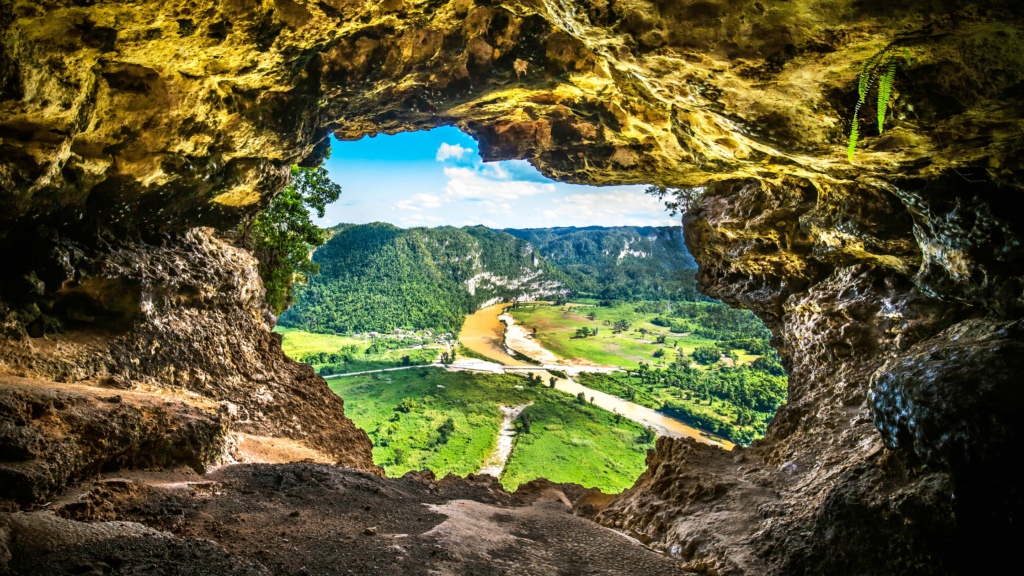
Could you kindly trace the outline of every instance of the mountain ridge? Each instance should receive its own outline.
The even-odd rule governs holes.
[[[611,299],[666,299],[694,301],[703,299],[694,289],[693,274],[696,268],[682,241],[682,227],[571,227],[497,230],[483,226],[452,226],[401,228],[385,222],[362,224],[337,224],[331,239],[313,253],[313,261],[320,266],[320,273],[295,291],[295,304],[278,319],[282,326],[324,332],[390,331],[396,328],[458,331],[467,315],[484,306],[502,301],[540,299],[573,293]]]
[[[706,300],[695,289],[694,275],[697,265],[683,243],[682,226],[623,226],[613,227],[590,226],[516,229],[508,228],[503,231],[532,243],[545,258],[569,277],[575,291],[602,299],[666,299],[690,301]]]
[[[333,238],[313,253],[313,261],[320,266],[320,273],[307,285],[296,289],[295,303],[278,321],[284,326],[331,332],[389,331],[398,328],[457,331],[467,315],[483,306],[504,300],[544,298],[568,293],[566,278],[536,253],[530,243],[506,233],[481,226],[476,227],[398,228],[392,224],[335,225]]]

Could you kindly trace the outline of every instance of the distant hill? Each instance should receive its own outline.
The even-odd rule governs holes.
[[[479,226],[459,228],[450,227],[402,229],[389,224],[374,223],[363,225],[340,225],[334,228],[334,236],[313,254],[313,261],[321,267],[311,283],[296,290],[296,303],[279,318],[280,325],[320,332],[339,332],[389,331],[395,328],[458,331],[467,315],[487,304],[509,299],[536,299],[568,292],[566,277],[538,254],[530,243],[506,233]]]
[[[694,275],[697,265],[685,247],[681,227],[573,227],[502,230],[531,243],[543,257],[568,276],[572,288],[579,293],[599,298],[618,299],[635,298],[653,300],[665,299],[692,301],[707,300],[695,290]]]

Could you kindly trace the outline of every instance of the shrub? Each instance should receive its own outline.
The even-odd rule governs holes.
[[[439,441],[440,444],[444,444],[447,443],[450,436],[455,430],[455,424],[453,418],[449,417],[445,421],[438,430],[440,440]]]
[[[691,355],[696,362],[707,365],[712,364],[720,360],[721,354],[717,347],[697,347]]]

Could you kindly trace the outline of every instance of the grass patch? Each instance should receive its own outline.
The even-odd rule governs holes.
[[[654,444],[642,442],[643,426],[589,404],[581,405],[569,394],[557,393],[566,398],[559,401],[541,402],[527,408],[522,412],[531,419],[530,433],[520,430],[515,446],[502,477],[503,484],[508,488],[541,477],[557,482],[573,482],[588,487],[596,486],[607,493],[620,492],[632,486],[638,476],[643,472],[646,452]]]
[[[364,349],[369,345],[364,339],[307,332],[302,330],[278,326],[273,329],[274,333],[281,334],[283,338],[282,347],[286,355],[293,359],[297,359],[308,353],[313,353],[325,351],[334,351],[349,345],[357,345]]]
[[[463,357],[475,359],[482,360],[487,362],[496,363],[497,361],[473,350],[465,346],[460,344],[457,350],[458,355]]]
[[[273,331],[282,335],[282,348],[286,355],[293,359],[310,363],[319,374],[326,376],[399,367],[432,364],[438,357],[440,350],[430,348],[385,350],[370,354],[366,353],[371,343],[367,340],[341,336],[312,333],[297,329],[276,327]],[[321,361],[309,360],[314,355],[322,356]]]
[[[654,445],[640,442],[643,427],[592,405],[580,405],[574,396],[542,386],[529,387],[524,376],[449,372],[435,367],[351,377],[329,381],[331,389],[346,399],[346,414],[372,437],[374,462],[384,467],[389,476],[399,476],[410,470],[430,469],[441,478],[448,473],[463,475],[477,472],[494,448],[503,417],[498,405],[515,406],[534,402],[524,412],[531,421],[529,433],[521,430],[501,481],[511,491],[522,483],[542,476],[557,482],[574,482],[615,493],[632,485],[643,469],[646,450]],[[454,428],[442,442],[440,431],[450,417]]]

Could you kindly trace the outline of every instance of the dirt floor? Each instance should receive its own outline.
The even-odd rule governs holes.
[[[683,575],[678,563],[643,547],[640,543],[574,514],[565,502],[594,500],[579,486],[534,482],[509,495],[489,476],[435,480],[430,473],[411,473],[400,479],[385,479],[358,470],[315,463],[229,465],[201,476],[190,470],[120,473],[78,486],[40,510],[0,515],[0,574],[5,560],[11,574],[33,576],[73,574],[170,575],[511,575],[565,576],[602,575]]]

